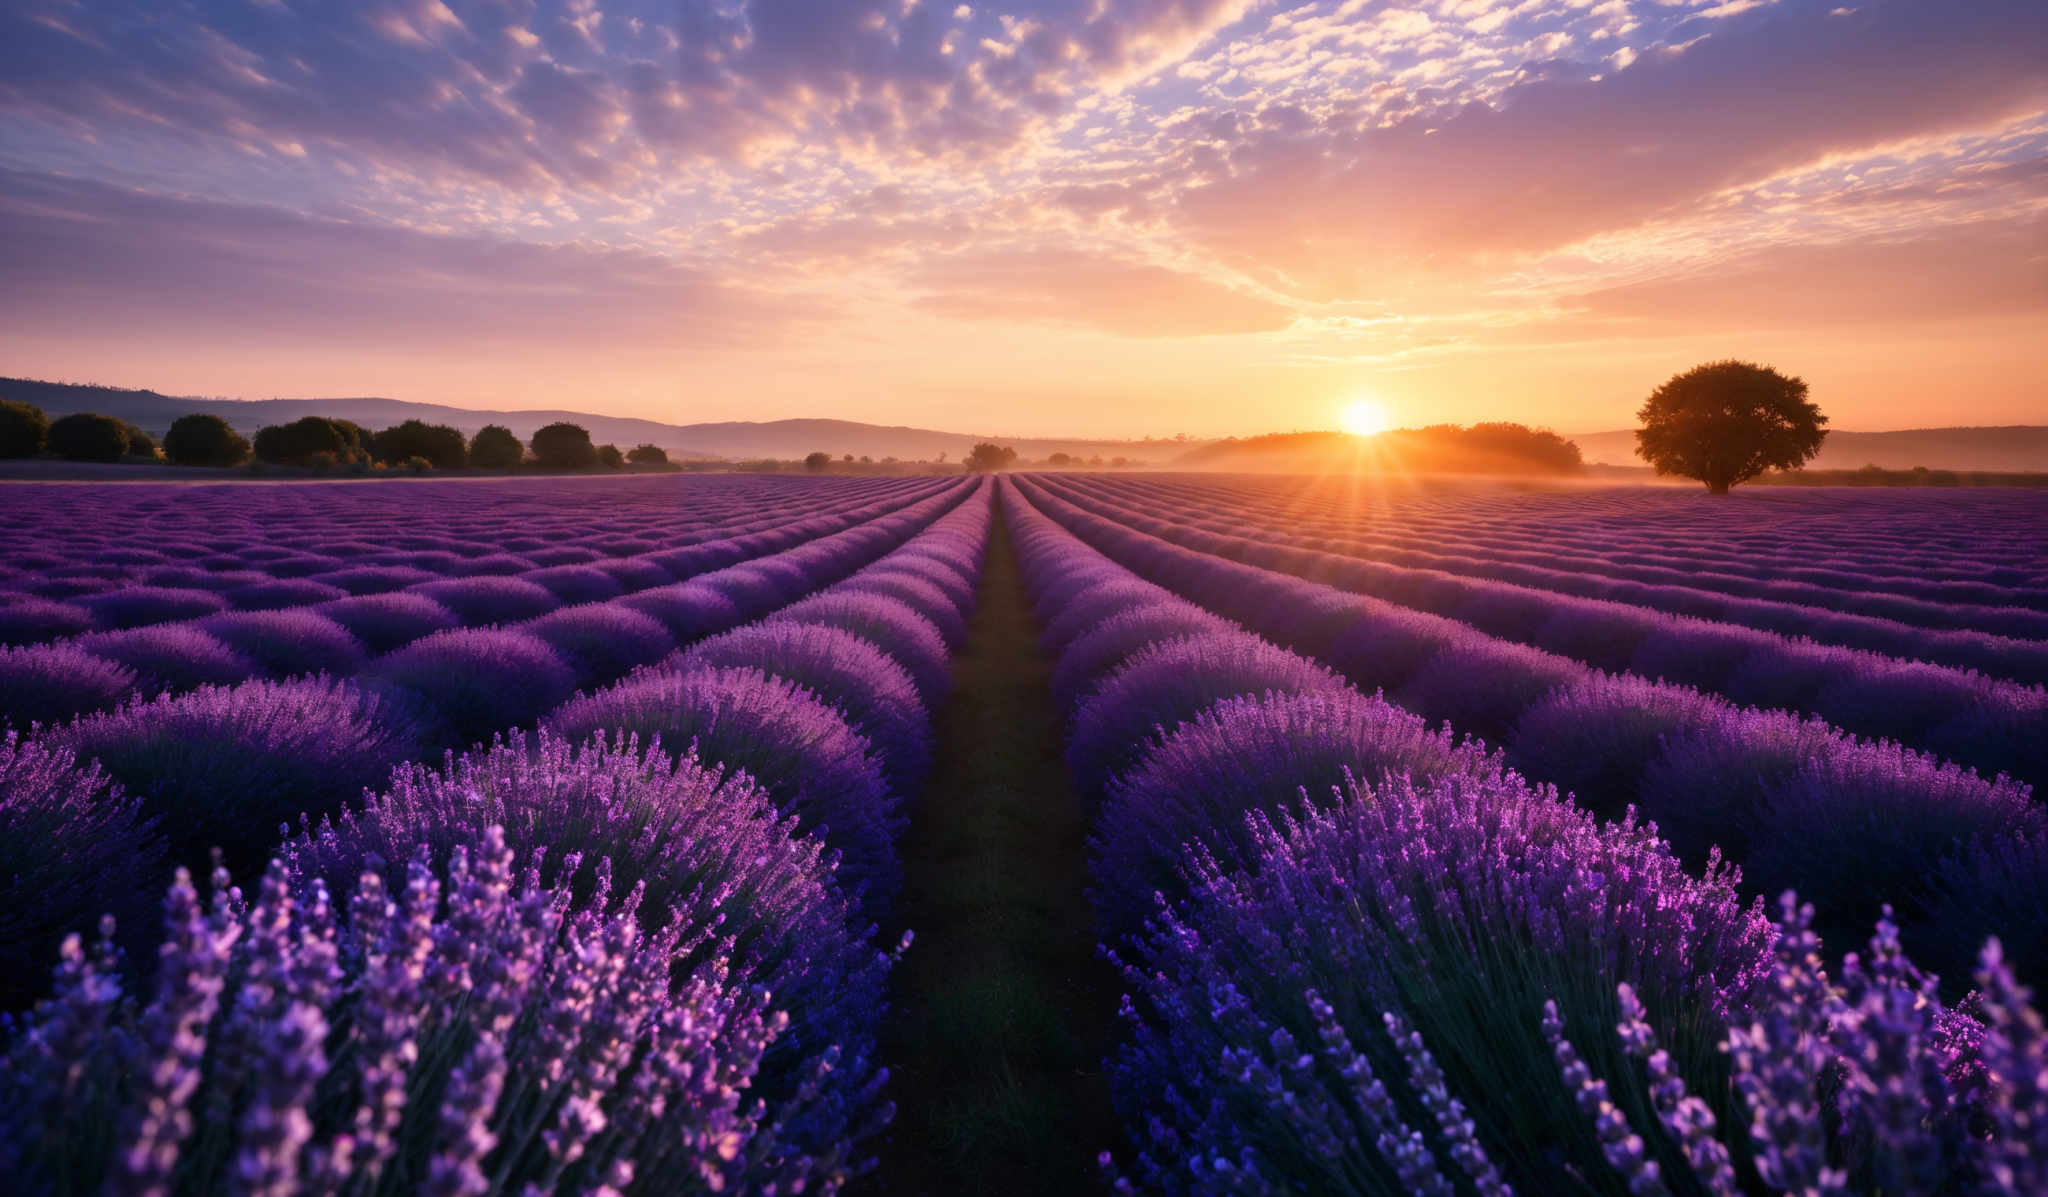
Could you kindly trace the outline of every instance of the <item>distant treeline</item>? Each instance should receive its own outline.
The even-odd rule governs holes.
[[[160,442],[128,422],[95,413],[75,413],[53,421],[36,405],[0,399],[0,458],[52,457],[72,462],[159,462],[198,467],[297,467],[317,472],[340,469],[359,474],[380,470],[440,471],[537,469],[559,471],[673,468],[664,449],[647,443],[624,452],[612,444],[596,445],[585,428],[567,421],[543,426],[525,443],[504,427],[489,424],[467,439],[457,428],[412,419],[373,432],[349,420],[312,416],[259,429],[253,439],[243,437],[218,415],[194,413],[178,417]]]
[[[1196,468],[1322,471],[1328,469],[1402,471],[1424,473],[1524,474],[1569,475],[1581,472],[1582,460],[1577,445],[1549,430],[1496,421],[1465,426],[1450,424],[1395,430],[1364,437],[1336,432],[1298,432],[1219,441],[1191,451],[1177,460],[1179,465]]]
[[[1955,471],[1917,467],[1910,469],[1888,469],[1869,464],[1859,469],[1803,470],[1788,472],[1769,472],[1753,480],[1756,485],[1894,487],[2008,487],[2039,488],[2048,487],[2048,472]]]

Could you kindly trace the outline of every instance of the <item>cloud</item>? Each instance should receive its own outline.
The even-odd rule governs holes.
[[[1920,134],[1989,124],[2048,107],[2048,36],[2034,0],[1981,0],[1966,4],[1875,3],[1845,15],[1830,15],[1827,4],[1789,4],[1724,20],[1691,44],[1644,54],[1623,70],[1546,76],[1507,89],[1494,102],[1443,106],[1380,126],[1360,125],[1352,109],[1337,107],[1310,133],[1239,126],[1219,147],[1214,112],[1204,142],[1174,152],[1179,191],[1171,216],[1179,229],[1225,259],[1311,294],[1372,294],[1387,273],[1478,257],[1533,253],[1676,212],[1721,190],[1821,159]]]
[[[930,312],[963,319],[1015,320],[1073,325],[1130,337],[1186,337],[1272,332],[1288,327],[1294,314],[1284,306],[1243,293],[1200,276],[1155,265],[1100,256],[1070,249],[972,252],[936,262],[912,275],[911,287],[925,292],[916,305]]]
[[[815,300],[763,293],[719,274],[639,251],[424,233],[385,225],[317,218],[276,208],[168,198],[81,180],[0,170],[0,320],[15,334],[75,330],[85,321],[113,336],[152,331],[239,344],[262,337],[360,345],[365,353],[460,344],[580,345],[586,353],[624,346],[761,347],[823,313]]]

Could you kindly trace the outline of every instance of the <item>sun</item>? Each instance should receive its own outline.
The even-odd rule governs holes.
[[[1369,400],[1356,400],[1347,404],[1340,413],[1340,422],[1344,431],[1355,436],[1371,436],[1386,431],[1390,426],[1386,410],[1377,403]]]

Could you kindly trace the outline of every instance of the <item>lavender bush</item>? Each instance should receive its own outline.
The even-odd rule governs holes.
[[[377,661],[366,676],[377,684],[404,692],[435,725],[437,741],[452,746],[478,742],[512,726],[528,725],[576,691],[576,673],[548,643],[531,633],[510,629],[456,629],[434,633]]]
[[[21,741],[12,731],[0,735],[0,1010],[17,1010],[37,996],[63,935],[88,929],[106,911],[128,920],[147,908],[145,893],[163,872],[163,844],[140,806],[93,763],[80,764],[69,750]]]
[[[926,709],[936,709],[950,685],[947,645],[932,621],[901,600],[874,593],[848,593],[835,588],[783,608],[770,617],[771,622],[815,623],[848,631],[876,645],[908,673]]]
[[[778,1104],[802,1099],[803,1113],[790,1121],[789,1140],[815,1152],[867,1133],[888,1113],[872,1046],[890,960],[871,944],[871,928],[854,921],[847,899],[832,888],[820,845],[801,837],[756,785],[659,752],[594,739],[579,749],[545,730],[450,758],[440,770],[411,765],[394,773],[389,789],[305,831],[287,844],[285,857],[296,870],[335,883],[370,868],[393,881],[424,846],[437,862],[490,825],[502,826],[513,849],[524,854],[546,850],[542,879],[552,884],[570,858],[607,859],[615,888],[644,887],[643,918],[652,930],[671,908],[697,934],[679,968],[728,960],[737,984],[766,988],[791,1024],[768,1053],[762,1092]],[[579,895],[596,884],[578,877]]]
[[[231,868],[252,869],[268,858],[283,828],[303,815],[323,815],[385,780],[394,766],[418,750],[418,725],[407,707],[348,683],[320,677],[288,682],[258,681],[142,700],[47,731],[46,742],[96,762],[138,798],[163,829],[174,861],[198,868],[214,848],[222,849]]]
[[[1449,730],[1431,730],[1418,718],[1384,702],[1346,689],[1296,694],[1263,694],[1226,699],[1183,724],[1145,752],[1136,765],[1110,784],[1090,841],[1092,896],[1104,937],[1111,941],[1138,928],[1157,905],[1155,893],[1174,901],[1184,895],[1186,858],[1197,850],[1219,871],[1232,872],[1257,865],[1259,842],[1245,816],[1256,811],[1272,814],[1333,805],[1350,778],[1376,786],[1389,777],[1431,778],[1454,772],[1489,777],[1501,775],[1500,758],[1474,741],[1456,745]]]
[[[393,651],[435,632],[457,628],[461,623],[452,611],[432,600],[411,592],[366,594],[321,604],[312,612],[332,620],[359,638],[371,654],[381,654]]]
[[[932,749],[929,718],[908,673],[881,649],[851,632],[816,624],[768,622],[744,627],[702,642],[682,656],[682,669],[731,667],[752,668],[796,682],[838,708],[874,748],[896,793],[915,793],[929,766]]]
[[[592,602],[564,608],[521,625],[520,631],[531,634],[553,647],[575,672],[579,687],[610,683],[641,666],[652,664],[672,652],[677,645],[674,636],[655,617],[615,603]]]
[[[1611,1077],[1622,1109],[1649,1111],[1651,1087],[1622,1073],[1620,1047],[1590,1033],[1618,1022],[1615,986],[1629,983],[1670,1054],[1690,1077],[1726,1077],[1719,1046],[1730,1018],[1757,999],[1769,968],[1770,926],[1755,907],[1744,908],[1725,870],[1690,877],[1649,833],[1629,823],[1608,824],[1516,779],[1451,775],[1423,785],[1398,780],[1356,790],[1345,803],[1300,818],[1253,816],[1257,868],[1233,875],[1196,853],[1186,905],[1159,912],[1124,963],[1130,1036],[1114,1057],[1112,1077],[1119,1108],[1140,1149],[1133,1172],[1145,1188],[1162,1191],[1437,1191],[1410,1157],[1425,1141],[1387,1132],[1394,1123],[1455,1125],[1519,1191],[1546,1192],[1602,1164],[1602,1142],[1561,1087],[1524,1083],[1555,1070],[1533,1013],[1546,995],[1558,998],[1596,1070]],[[1456,1117],[1422,1097],[1383,1099],[1373,1079],[1413,1070],[1463,1099]],[[1434,1053],[1426,1067],[1397,1050],[1378,1030],[1390,1010]]]
[[[304,676],[317,673],[344,676],[358,672],[368,659],[363,643],[336,621],[309,609],[270,611],[235,611],[210,616],[198,623],[198,628],[229,646],[272,677]]]
[[[764,789],[780,811],[795,818],[802,833],[818,836],[841,856],[838,877],[873,916],[883,913],[897,888],[900,871],[894,846],[905,822],[868,743],[837,709],[794,681],[752,668],[650,669],[606,690],[571,700],[548,717],[543,726],[572,744],[624,735],[725,768],[740,770]]]
[[[67,720],[79,714],[109,708],[124,700],[137,686],[137,673],[131,666],[93,654],[71,643],[0,649],[0,731],[11,726],[25,731],[34,724]]]
[[[54,994],[21,1029],[0,1067],[6,1111],[0,1161],[16,1192],[49,1194],[291,1192],[407,1193],[833,1191],[853,1170],[847,1141],[797,1149],[783,1136],[810,1094],[767,1108],[753,1085],[764,1051],[787,1034],[788,1017],[714,961],[677,971],[706,929],[646,908],[641,892],[612,893],[602,863],[517,856],[496,827],[454,844],[439,869],[423,854],[407,862],[399,888],[368,872],[338,911],[321,880],[274,863],[248,902],[217,873],[207,900],[181,869],[167,899],[159,987],[144,1005],[126,999],[110,957],[73,937],[65,943]],[[579,895],[571,879],[596,876],[595,893]]]

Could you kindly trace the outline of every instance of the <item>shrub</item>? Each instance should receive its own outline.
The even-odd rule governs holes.
[[[625,461],[623,453],[614,444],[606,444],[597,447],[596,456],[598,463],[609,469],[618,469],[624,467]]]
[[[257,459],[280,464],[305,464],[324,453],[330,466],[338,456],[354,447],[347,432],[336,423],[322,417],[309,415],[286,424],[268,426],[258,430],[252,442]]]
[[[1761,893],[1777,893],[1797,886],[1819,910],[1823,928],[1844,928],[1870,924],[1888,901],[1909,921],[1921,914],[1930,879],[1942,863],[1969,843],[2048,826],[2048,818],[2031,802],[2027,787],[2003,779],[1988,781],[1972,772],[1889,743],[1843,742],[1835,750],[1816,756],[1766,790],[1745,872]]]
[[[1171,592],[1120,571],[1116,573],[1105,573],[1101,581],[1075,593],[1049,612],[1040,635],[1041,645],[1055,658],[1063,660],[1069,645],[1115,616],[1134,609],[1151,608],[1175,599]]]
[[[964,642],[966,634],[966,619],[947,593],[929,580],[908,574],[878,573],[871,569],[862,571],[831,588],[834,594],[876,594],[898,599],[932,622],[950,648],[956,648]]]
[[[1232,624],[1182,600],[1170,599],[1127,608],[1107,618],[1091,630],[1071,640],[1060,654],[1049,680],[1053,694],[1063,708],[1075,706],[1103,676],[1115,670],[1129,657],[1153,644],[1195,634],[1234,631]]]
[[[114,706],[135,690],[138,679],[133,667],[89,652],[72,642],[0,649],[0,729],[11,727],[27,730],[32,724],[64,721],[77,715]]]
[[[1098,795],[1108,780],[1141,758],[1156,735],[1165,735],[1223,699],[1261,693],[1294,694],[1340,690],[1344,684],[1326,669],[1243,632],[1197,634],[1153,645],[1134,655],[1104,681],[1073,714],[1066,759],[1080,789]]]
[[[625,591],[617,579],[602,569],[586,565],[566,565],[533,570],[524,574],[522,580],[541,586],[551,592],[565,604],[597,603],[620,597]]]
[[[147,586],[131,586],[78,599],[76,604],[91,613],[95,623],[106,629],[123,629],[193,619],[225,610],[229,602],[218,595],[204,590]]]
[[[126,437],[126,457],[151,461],[160,460],[161,456],[157,442],[145,430],[124,422],[122,426]]]
[[[79,764],[69,751],[21,740],[11,730],[0,736],[0,1010],[20,1010],[37,996],[63,935],[90,929],[102,914],[112,913],[126,926],[148,908],[144,892],[161,875],[163,846],[139,806],[92,763]]]
[[[785,1107],[808,1080],[818,1088],[814,1105],[792,1112],[791,1145],[823,1153],[873,1130],[883,1112],[872,1048],[889,961],[867,940],[871,929],[854,923],[846,900],[829,887],[819,844],[795,835],[756,786],[659,753],[592,742],[579,750],[547,732],[476,750],[436,771],[414,765],[395,774],[389,789],[292,841],[287,859],[335,884],[370,867],[391,875],[424,846],[438,862],[482,826],[501,825],[516,852],[548,851],[542,868],[558,873],[570,859],[608,860],[613,894],[644,884],[642,924],[657,929],[673,908],[688,929],[711,931],[678,967],[729,959],[740,987],[761,985],[790,1017],[790,1030],[769,1052],[761,1087],[773,1104]],[[579,894],[596,888],[594,878],[578,885]]]
[[[76,413],[58,418],[49,425],[47,443],[50,450],[67,461],[109,463],[118,462],[127,453],[128,437],[123,423],[117,419],[92,413]]]
[[[698,927],[682,923],[641,931],[632,903],[574,897],[570,880],[520,881],[521,860],[498,828],[466,835],[440,868],[414,860],[399,885],[374,875],[352,880],[341,912],[321,886],[278,862],[264,876],[250,905],[223,901],[221,875],[210,907],[181,872],[166,899],[164,964],[157,992],[140,1010],[124,1000],[111,958],[68,941],[58,968],[57,996],[39,1012],[0,1068],[0,1085],[18,1118],[3,1153],[15,1181],[51,1193],[213,1191],[584,1191],[639,1173],[674,1191],[761,1190],[778,1183],[830,1189],[846,1176],[845,1143],[822,1144],[809,1159],[776,1140],[776,1127],[756,1104],[752,1079],[765,1048],[784,1037],[786,1018],[715,964],[675,970]]]
[[[669,464],[669,458],[664,450],[652,444],[641,444],[627,453],[626,459],[634,465],[655,466],[665,466]]]
[[[1739,862],[1748,858],[1765,794],[1820,753],[1831,751],[1844,737],[1824,722],[1785,712],[1727,708],[1708,724],[1666,738],[1662,749],[1645,766],[1637,795],[1643,816],[1654,821],[1681,858],[1691,863],[1703,862],[1711,848],[1718,845],[1726,858]]]
[[[438,575],[425,570],[402,566],[356,566],[312,575],[309,580],[336,587],[354,596],[387,593],[426,582],[440,580]]]
[[[596,450],[586,430],[573,423],[559,422],[544,426],[534,433],[531,442],[533,456],[540,465],[553,469],[572,469],[587,468],[597,462]]]
[[[1571,1034],[1624,1111],[1650,1109],[1649,1084],[1625,1071],[1626,1055],[1606,1032],[1619,1020],[1616,985],[1630,984],[1675,1068],[1707,1083],[1726,1076],[1722,1028],[1758,996],[1769,962],[1770,926],[1721,873],[1694,879],[1641,827],[1606,823],[1516,779],[1451,775],[1427,784],[1391,781],[1294,822],[1253,816],[1257,869],[1232,875],[1197,859],[1186,906],[1159,914],[1124,965],[1132,1030],[1110,1072],[1124,1122],[1139,1139],[1138,1177],[1150,1190],[1181,1191],[1213,1160],[1243,1171],[1244,1190],[1413,1192],[1417,1177],[1400,1175],[1374,1146],[1375,1110],[1362,1104],[1373,1075],[1405,1075],[1404,1061],[1381,1032],[1383,1011],[1405,1019],[1435,1054],[1430,1073],[1467,1103],[1460,1118],[1519,1192],[1557,1192],[1603,1164],[1602,1145],[1563,1086],[1532,1083],[1557,1068],[1535,1013],[1545,995],[1557,997]]]
[[[748,626],[705,640],[686,652],[684,667],[752,667],[805,687],[841,711],[877,752],[896,793],[914,794],[929,766],[932,749],[929,717],[907,672],[878,647],[850,632],[818,625],[765,623]]]
[[[1196,846],[1220,873],[1254,867],[1256,842],[1245,817],[1256,810],[1274,814],[1331,805],[1352,778],[1376,787],[1391,775],[1425,779],[1455,772],[1491,776],[1501,773],[1499,759],[1474,743],[1456,747],[1448,731],[1429,729],[1422,720],[1380,700],[1347,689],[1296,694],[1243,696],[1223,700],[1170,733],[1109,787],[1091,838],[1091,893],[1106,939],[1136,930],[1155,908],[1154,893],[1165,893],[1171,905],[1184,896],[1183,869]]]
[[[618,600],[619,605],[651,616],[666,626],[679,643],[690,643],[707,635],[727,630],[743,622],[744,618],[731,599],[709,587],[691,581],[642,591]]]
[[[267,581],[240,586],[225,593],[225,597],[235,608],[246,611],[308,606],[346,597],[348,592],[338,587],[304,578],[294,579],[273,578]]]
[[[182,416],[172,423],[163,441],[163,452],[174,464],[223,467],[236,465],[248,459],[251,453],[251,445],[218,415],[194,413]]]
[[[1439,651],[1398,690],[1397,702],[1430,720],[1444,720],[1459,732],[1496,741],[1506,739],[1528,710],[1558,689],[1579,684],[1593,675],[1586,667],[1538,649],[1475,635]]]
[[[872,593],[846,593],[835,588],[785,607],[770,617],[773,622],[814,623],[851,632],[882,649],[909,674],[927,711],[935,710],[950,685],[950,672],[945,642],[932,622],[898,599]]]
[[[436,741],[453,746],[476,743],[515,726],[527,726],[575,693],[576,673],[548,643],[527,632],[497,628],[453,630],[433,633],[389,654],[374,665],[367,676],[412,693],[422,713],[437,726]]]
[[[180,695],[140,701],[48,731],[48,742],[96,761],[139,800],[165,831],[174,862],[203,868],[213,847],[222,849],[231,868],[244,870],[264,861],[279,841],[280,830],[299,816],[324,814],[386,780],[393,766],[416,752],[418,728],[404,707],[345,683],[318,678],[287,682],[256,681],[230,687],[208,686]]]
[[[313,612],[332,620],[356,636],[373,656],[386,653],[433,633],[458,627],[460,622],[453,612],[433,600],[413,592],[393,592],[340,599],[318,605]]]
[[[1595,674],[1584,682],[1555,690],[1522,715],[1509,741],[1508,762],[1528,776],[1553,784],[1595,813],[1611,819],[1638,802],[1641,782],[1650,762],[1660,756],[1667,740],[1712,726],[1726,710],[1726,704],[1693,691],[1626,675]]]
[[[146,693],[187,690],[202,685],[227,685],[248,678],[254,671],[254,664],[212,636],[189,624],[173,624],[97,633],[80,638],[72,643],[95,655],[135,670],[137,690]]]
[[[524,447],[509,429],[496,425],[486,425],[473,436],[467,449],[470,464],[482,468],[507,468],[518,465],[524,457]]]
[[[342,677],[359,671],[368,658],[362,642],[332,618],[310,610],[224,612],[199,621],[199,628],[244,656],[273,678],[324,673]]]
[[[430,425],[419,419],[410,419],[377,432],[370,437],[367,447],[375,460],[389,464],[403,464],[412,468],[415,460],[437,469],[461,469],[467,462],[467,444],[458,429],[443,425]]]
[[[707,766],[740,770],[762,787],[782,814],[794,816],[802,833],[819,837],[842,857],[837,877],[874,917],[884,914],[898,887],[900,871],[894,846],[903,826],[898,800],[890,793],[871,747],[839,711],[797,683],[750,667],[647,671],[606,690],[573,699],[548,717],[543,726],[572,743],[584,743],[593,735],[637,737],[643,746],[658,742],[671,753],[689,752]]]
[[[477,577],[453,579],[419,585],[408,592],[434,601],[454,612],[466,625],[509,623],[530,619],[557,609],[563,604],[552,592],[532,582],[510,577]]]
[[[522,625],[520,629],[552,645],[576,671],[579,686],[608,683],[641,666],[652,664],[676,650],[676,640],[659,621],[641,612],[612,603],[589,603],[566,607]]]
[[[14,596],[0,606],[0,645],[25,645],[81,634],[95,627],[93,617],[81,605],[46,600],[30,596]]]
[[[0,399],[0,459],[10,459],[32,457],[40,453],[46,444],[49,425],[48,417],[40,408],[28,403]]]

